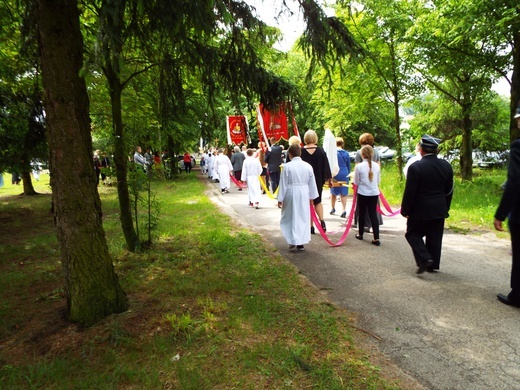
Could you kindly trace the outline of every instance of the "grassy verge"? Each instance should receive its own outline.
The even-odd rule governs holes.
[[[178,181],[153,183],[160,206],[160,218],[156,242],[150,250],[139,254],[128,253],[123,248],[123,239],[119,224],[115,188],[100,188],[103,204],[104,226],[116,269],[132,308],[126,313],[111,316],[90,329],[79,329],[63,320],[64,299],[59,255],[50,208],[50,194],[31,197],[13,196],[22,191],[7,184],[0,192],[0,233],[4,243],[0,248],[0,388],[91,389],[251,389],[264,388],[375,389],[398,388],[400,384],[383,378],[379,368],[372,363],[367,352],[358,348],[348,314],[327,304],[269,244],[258,235],[237,226],[204,196],[205,187],[192,175],[182,175]],[[43,176],[36,189],[46,189]]]

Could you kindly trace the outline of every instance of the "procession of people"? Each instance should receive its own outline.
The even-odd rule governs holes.
[[[340,219],[344,238],[348,235],[350,228],[358,230],[354,237],[362,241],[367,230],[373,233],[372,244],[378,247],[382,245],[379,226],[382,222],[380,179],[381,171],[373,136],[367,132],[360,137],[361,148],[357,151],[356,165],[351,172],[349,154],[342,138],[336,138],[337,154],[337,167],[331,167],[327,154],[318,144],[316,131],[310,130],[304,134],[304,143],[298,135],[289,138],[287,152],[275,138],[258,143],[258,148],[234,147],[234,159],[243,163],[233,165],[223,150],[207,152],[202,155],[208,168],[203,172],[216,182],[223,182],[220,186],[223,194],[230,193],[230,177],[234,181],[238,192],[246,189],[248,203],[251,208],[260,209],[262,203],[274,201],[280,209],[280,229],[290,252],[302,252],[316,232],[315,222],[320,234],[329,244],[336,246],[329,236],[339,232],[328,233],[323,217],[322,191],[325,186],[330,188],[330,215],[336,215],[337,201],[341,210]],[[450,163],[438,156],[441,139],[425,134],[416,145],[416,155],[405,168],[405,188],[400,208],[389,216],[402,215],[406,220],[406,231],[404,237],[410,246],[411,254],[417,265],[416,274],[439,272],[440,268],[445,218],[448,218],[454,191],[454,174]],[[511,275],[511,291],[507,294],[497,294],[498,301],[511,306],[520,307],[520,281],[518,219],[517,213],[520,202],[519,174],[520,170],[518,154],[520,139],[512,143],[511,158],[504,195],[496,214],[494,223],[497,230],[504,230],[501,222],[507,219],[511,234],[513,263]],[[212,168],[212,160],[223,154],[224,168],[220,170]],[[348,189],[352,189],[352,202],[349,213],[346,208]],[[245,152],[245,160],[236,153]],[[515,116],[520,127],[520,113]],[[355,212],[357,225],[352,224]],[[312,155],[318,151],[319,160]]]
[[[330,187],[330,214],[334,215],[337,200],[339,200],[346,237],[351,226],[347,222],[347,198],[349,188],[353,188],[353,203],[349,214],[351,222],[356,217],[352,228],[357,229],[356,239],[362,240],[366,231],[373,233],[372,245],[381,246],[380,231],[379,227],[382,223],[382,214],[377,211],[380,207],[380,161],[372,134],[366,132],[360,136],[360,148],[356,154],[356,167],[351,172],[350,157],[342,137],[332,137],[334,145],[320,146],[317,132],[309,130],[304,134],[303,143],[299,136],[292,136],[288,141],[288,151],[272,136],[266,143],[260,142],[257,149],[236,145],[231,149],[212,149],[203,153],[200,158],[208,167],[202,171],[210,179],[219,184],[222,194],[230,193],[232,179],[239,192],[247,188],[249,206],[258,210],[264,193],[277,202],[282,211],[280,226],[290,250],[304,250],[304,246],[316,232],[325,237],[327,233],[322,200],[324,187]],[[435,168],[421,170],[409,167],[410,175],[407,181],[401,213],[408,221],[407,238],[418,266],[417,273],[439,271],[443,224],[451,202],[453,183],[453,172],[448,163],[437,158],[439,139],[424,134],[418,146],[425,156],[420,165],[428,168],[427,162],[432,161],[444,168],[443,175]],[[336,154],[335,159],[330,159],[330,154]],[[313,213],[317,223],[316,227],[313,221]],[[435,205],[434,210],[427,205]]]
[[[440,268],[445,219],[448,218],[454,190],[454,174],[450,163],[438,157],[441,139],[425,134],[416,145],[416,155],[406,165],[403,171],[406,181],[400,208],[394,211],[385,206],[390,215],[381,211],[381,161],[371,133],[362,133],[359,138],[360,149],[356,150],[355,165],[351,170],[350,155],[342,137],[329,137],[329,145],[325,146],[327,134],[323,141],[324,147],[319,146],[318,134],[313,130],[307,130],[302,140],[298,134],[287,139],[288,150],[284,150],[283,142],[273,137],[258,142],[256,149],[242,143],[228,148],[211,148],[200,153],[200,172],[219,186],[222,196],[232,191],[243,191],[245,200],[250,208],[258,210],[272,201],[281,209],[280,228],[290,251],[304,251],[312,236],[318,233],[332,246],[340,246],[348,236],[350,229],[358,230],[354,237],[362,241],[366,232],[371,232],[373,236],[371,243],[379,248],[383,243],[380,234],[384,215],[391,217],[401,214],[406,220],[406,231],[404,237],[410,246],[412,255],[417,265],[416,274],[439,272]],[[520,281],[518,219],[517,213],[520,202],[518,148],[518,140],[512,144],[508,178],[503,198],[495,216],[494,226],[498,230],[504,230],[502,223],[507,218],[512,241],[513,265],[511,276],[511,293],[497,295],[498,299],[505,304],[520,307]],[[340,211],[340,230],[329,234],[324,220],[323,191],[327,186],[330,192],[330,215],[336,215],[336,206]],[[136,146],[132,161],[146,172],[152,163],[142,153],[141,146]],[[188,151],[182,157],[185,172],[190,173],[196,161]],[[334,244],[332,235],[343,232],[342,238]],[[158,163],[164,161],[168,154],[164,151]],[[351,206],[346,208],[350,188]],[[520,113],[515,116],[520,127]],[[95,161],[99,159],[99,151],[95,152]]]
[[[340,245],[348,234],[351,227],[358,230],[355,238],[362,240],[366,231],[373,233],[372,245],[378,246],[382,244],[379,227],[382,223],[380,208],[380,161],[372,134],[366,132],[360,136],[360,148],[356,153],[356,168],[351,170],[350,157],[342,137],[323,138],[324,147],[319,146],[318,134],[310,128],[304,135],[303,140],[298,136],[289,137],[287,151],[274,137],[258,144],[258,148],[248,148],[243,145],[236,145],[232,148],[205,151],[201,156],[208,168],[202,171],[209,179],[219,184],[222,194],[230,193],[232,179],[238,192],[247,189],[249,207],[258,209],[266,197],[276,200],[281,211],[280,227],[291,251],[302,251],[317,232],[330,242],[324,218],[323,189],[328,187],[330,191],[330,215],[336,215],[335,205],[339,200],[341,226],[345,228],[343,238],[335,245]],[[424,134],[419,145],[425,157],[420,164],[429,167],[430,155],[446,170],[442,177],[436,168],[418,170],[408,167],[410,174],[406,187],[401,214],[408,219],[407,238],[418,266],[417,273],[439,271],[443,227],[451,199],[453,184],[453,170],[445,167],[448,163],[437,158],[439,139]],[[352,187],[352,205],[347,216],[347,197]],[[426,206],[435,204],[436,213]],[[423,185],[421,180],[434,185]],[[439,194],[434,190],[440,185]],[[428,231],[425,226],[433,226]],[[356,220],[352,225],[355,212]],[[423,178],[422,172],[428,172]],[[399,210],[392,215],[399,215]]]

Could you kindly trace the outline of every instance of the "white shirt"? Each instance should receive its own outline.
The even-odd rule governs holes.
[[[420,153],[417,153],[417,154],[410,158],[403,169],[403,173],[406,179],[408,168],[415,162],[421,160],[422,157]]]
[[[372,162],[372,167],[373,177],[371,182],[369,178],[369,174],[370,168],[366,159],[364,159],[362,163],[359,164],[355,167],[354,182],[358,187],[357,190],[358,194],[366,196],[375,196],[380,194],[379,188],[380,180],[380,168],[378,163]]]
[[[143,166],[146,165],[146,160],[137,150],[134,154],[134,162]]]

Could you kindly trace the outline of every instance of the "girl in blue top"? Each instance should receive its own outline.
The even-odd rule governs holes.
[[[340,182],[344,182],[348,185],[349,180],[348,176],[350,172],[350,157],[348,152],[343,149],[344,143],[343,139],[339,137],[336,138],[337,151],[337,155],[339,170],[338,174],[332,178],[336,181]],[[330,188],[331,200],[331,209],[330,214],[333,215],[336,213],[335,206],[338,196],[340,196],[342,207],[342,213],[339,217],[346,218],[346,208],[348,192],[348,187],[343,185],[342,186],[332,187]]]

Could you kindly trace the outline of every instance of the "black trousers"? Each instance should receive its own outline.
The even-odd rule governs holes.
[[[517,302],[520,302],[520,223],[508,223],[511,236],[512,248],[512,261],[511,282],[510,280],[511,287],[511,291],[509,295],[509,298]]]
[[[271,183],[271,189],[273,193],[273,195],[279,185],[280,179],[280,172],[269,172],[269,179]]]
[[[413,252],[417,266],[419,266],[430,259],[434,260],[433,269],[439,270],[440,262],[445,218],[440,219],[430,220],[419,220],[407,219],[407,230],[405,236]]]
[[[377,210],[376,208],[379,197],[378,195],[372,196],[365,196],[357,193],[357,200],[358,204],[357,209],[359,209],[359,216],[358,227],[359,235],[363,236],[366,217],[367,213],[372,226],[374,240],[379,240],[379,224],[377,216]]]

